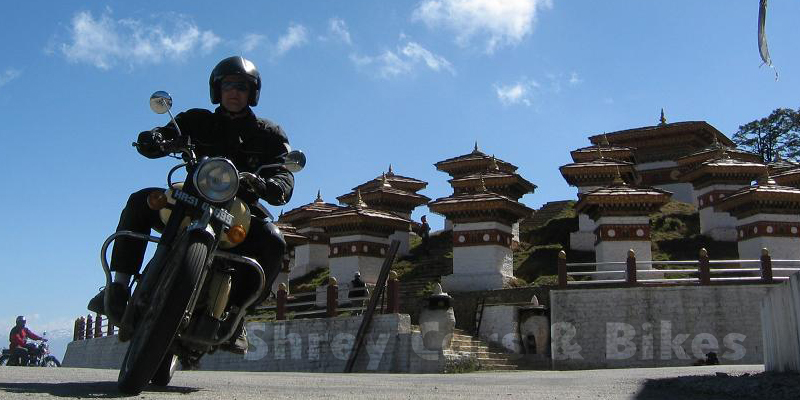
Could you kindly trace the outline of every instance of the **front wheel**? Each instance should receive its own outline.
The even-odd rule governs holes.
[[[130,394],[139,394],[143,388],[153,377],[157,369],[168,352],[170,345],[178,330],[195,289],[201,277],[208,250],[207,244],[200,242],[190,242],[180,266],[176,271],[168,271],[175,274],[172,280],[165,276],[155,289],[149,306],[139,325],[133,334],[119,373],[118,386],[120,391]]]
[[[43,360],[42,365],[44,367],[61,367],[61,363],[59,362],[55,356],[48,356]]]
[[[158,386],[167,386],[171,380],[172,377],[177,368],[178,364],[178,356],[168,353],[161,362],[160,366],[159,366],[151,380],[151,384]]]

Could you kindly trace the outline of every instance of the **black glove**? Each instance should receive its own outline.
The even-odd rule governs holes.
[[[243,171],[240,175],[240,186],[239,195],[248,203],[252,203],[258,200],[258,198],[262,198],[272,205],[282,205],[286,203],[283,192],[277,184],[271,180],[266,180],[251,173]]]
[[[163,139],[160,133],[156,131],[143,131],[138,136],[136,144],[137,151],[144,156],[152,159],[162,157],[166,154],[163,148]]]

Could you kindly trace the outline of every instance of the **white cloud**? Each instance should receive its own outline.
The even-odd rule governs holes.
[[[568,81],[570,85],[577,85],[583,82],[583,81],[578,75],[576,72],[572,72]]]
[[[302,46],[308,42],[308,33],[306,28],[301,25],[291,24],[286,33],[278,39],[276,46],[276,56],[281,56],[294,48]]]
[[[267,40],[266,36],[258,34],[248,34],[243,38],[242,45],[242,50],[245,52],[250,52],[257,48]]]
[[[382,54],[373,57],[354,54],[350,56],[351,60],[359,67],[369,67],[373,66],[377,69],[377,73],[381,78],[388,79],[401,75],[410,74],[419,66],[424,66],[436,72],[446,71],[455,76],[455,70],[450,62],[443,57],[431,52],[416,42],[408,42],[403,46],[398,47],[397,51],[386,50]]]
[[[344,20],[337,18],[331,18],[329,21],[328,32],[330,37],[334,38],[350,46],[352,43],[349,31],[347,26]]]
[[[532,32],[539,9],[548,9],[552,7],[552,0],[424,0],[413,12],[412,19],[422,21],[431,28],[443,27],[452,31],[456,34],[456,43],[466,47],[474,36],[484,38],[485,51],[491,54],[498,48],[505,45],[516,45]]]
[[[534,96],[534,92],[539,88],[539,84],[535,81],[531,80],[525,80],[508,85],[494,85],[497,97],[505,105],[514,105],[521,104],[526,106],[530,106],[533,104]]]
[[[413,42],[409,42],[402,50],[402,54],[408,57],[413,63],[422,60],[431,69],[435,71],[446,70],[452,74],[456,74],[450,62],[443,57],[432,53],[417,43]]]
[[[0,74],[0,87],[1,87],[10,82],[16,79],[21,75],[21,71],[16,69],[8,68]]]
[[[197,52],[208,53],[222,40],[210,30],[202,30],[184,16],[172,16],[166,20],[171,26],[169,33],[161,23],[147,23],[132,19],[113,19],[108,11],[96,19],[88,10],[76,13],[71,22],[69,42],[61,44],[60,50],[70,62],[86,63],[101,69],[108,69],[120,63],[129,65],[142,64],[157,64],[166,59],[176,60],[185,58]]]

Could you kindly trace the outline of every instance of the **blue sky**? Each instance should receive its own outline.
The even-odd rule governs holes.
[[[587,135],[656,124],[662,106],[669,121],[705,120],[729,136],[742,124],[763,116],[778,107],[798,108],[800,58],[797,52],[799,2],[772,0],[767,21],[768,44],[781,79],[760,64],[756,44],[758,0],[656,1],[427,0],[399,1],[350,0],[273,2],[143,1],[70,2],[33,0],[5,5],[0,50],[0,155],[6,172],[0,202],[5,216],[0,238],[0,264],[4,286],[0,294],[0,330],[10,327],[16,314],[27,314],[35,331],[69,328],[77,315],[86,314],[85,303],[103,283],[98,257],[101,242],[115,229],[119,213],[129,193],[144,186],[163,186],[172,160],[147,160],[129,146],[139,132],[167,122],[147,108],[149,94],[158,89],[172,93],[176,110],[209,106],[207,82],[210,70],[222,58],[239,53],[255,62],[264,77],[264,88],[256,114],[276,121],[285,129],[293,146],[307,152],[309,166],[297,176],[296,194],[285,210],[313,201],[319,189],[327,202],[392,166],[396,173],[430,182],[422,193],[433,199],[451,194],[446,175],[434,169],[433,162],[470,152],[476,140],[481,150],[519,166],[519,174],[540,187],[521,200],[535,209],[545,202],[575,197],[558,172],[558,166],[570,162],[569,150],[588,145]],[[432,217],[434,230],[441,227],[441,218]],[[420,206],[413,218],[431,212]]]

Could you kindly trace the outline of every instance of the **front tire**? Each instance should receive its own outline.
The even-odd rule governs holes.
[[[61,363],[58,361],[56,357],[52,356],[49,356],[44,359],[42,366],[47,367],[61,367]]]
[[[172,377],[177,368],[178,364],[178,356],[168,353],[161,362],[160,366],[159,366],[151,380],[151,384],[158,386],[167,386],[171,380]]]
[[[172,283],[165,288],[156,287],[149,307],[132,337],[118,377],[118,387],[121,392],[138,395],[155,374],[179,328],[194,291],[201,277],[208,250],[207,244],[201,242],[189,242],[183,261],[177,270]]]

